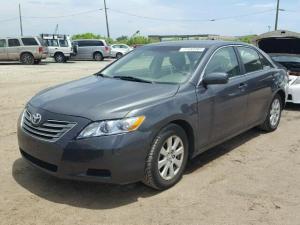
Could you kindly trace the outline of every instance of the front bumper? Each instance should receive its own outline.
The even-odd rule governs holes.
[[[147,133],[138,131],[122,135],[104,136],[78,140],[75,138],[82,128],[86,126],[91,121],[81,118],[77,118],[77,125],[65,135],[55,142],[50,142],[38,139],[25,132],[21,126],[19,120],[18,133],[18,142],[21,153],[24,159],[37,168],[50,174],[60,178],[111,183],[123,184],[130,183],[142,180],[144,175],[144,171],[145,161],[150,145]],[[68,120],[71,120],[70,116],[66,116]],[[54,114],[47,112],[50,114],[54,116]],[[77,117],[72,117],[73,120]]]

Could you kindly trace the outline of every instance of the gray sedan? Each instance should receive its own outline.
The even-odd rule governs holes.
[[[181,179],[188,161],[203,152],[253,127],[258,127],[268,132],[275,131],[279,124],[282,110],[285,104],[287,79],[286,72],[275,65],[265,53],[250,45],[232,42],[208,41],[182,41],[147,45],[133,51],[92,76],[44,90],[32,98],[26,106],[18,123],[18,142],[23,158],[37,168],[60,178],[123,184],[140,181],[156,189],[161,190],[169,188]]]

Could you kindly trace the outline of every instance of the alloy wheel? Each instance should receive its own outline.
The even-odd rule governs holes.
[[[180,170],[183,163],[184,155],[184,147],[183,142],[180,137],[174,135],[170,137],[164,142],[164,143],[159,153],[158,162],[158,168],[160,176],[165,180],[170,180],[176,176]]]
[[[276,97],[272,103],[270,111],[270,124],[272,127],[276,127],[277,124],[280,118],[281,109],[281,105],[279,99],[277,98]]]

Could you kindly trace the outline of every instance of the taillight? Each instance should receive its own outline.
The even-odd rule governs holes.
[[[108,52],[109,52],[109,47],[105,46],[105,51]]]
[[[40,52],[38,53],[42,53],[43,51],[43,47],[39,47],[38,51]]]

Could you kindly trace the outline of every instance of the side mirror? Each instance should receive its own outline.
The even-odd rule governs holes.
[[[206,74],[204,78],[203,79],[203,84],[206,85],[220,84],[224,84],[228,83],[229,77],[227,73],[212,73],[210,74]]]

